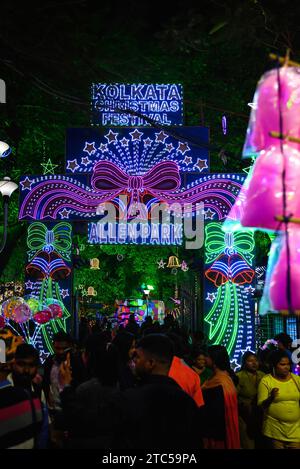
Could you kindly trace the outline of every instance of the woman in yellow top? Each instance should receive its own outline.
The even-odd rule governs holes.
[[[264,411],[263,427],[262,430],[264,436],[267,437],[271,448],[276,449],[300,449],[300,409],[299,405],[300,397],[300,377],[290,372],[290,361],[288,356],[284,351],[278,350],[271,353],[270,361],[273,367],[272,373],[265,376],[261,381],[258,388],[258,405],[262,407]]]
[[[261,426],[262,422],[261,417],[261,410],[257,406],[257,398],[258,386],[261,380],[266,375],[262,371],[258,370],[258,361],[256,356],[252,351],[248,351],[243,354],[242,361],[241,371],[236,374],[239,380],[237,388],[238,395],[239,415],[239,423],[241,443],[241,447],[244,449],[252,449],[261,446]]]

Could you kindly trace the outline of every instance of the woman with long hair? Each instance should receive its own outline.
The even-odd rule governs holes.
[[[133,372],[134,367],[133,358],[134,350],[135,352],[136,340],[135,335],[129,332],[125,331],[119,331],[113,339],[112,344],[116,347],[118,358],[118,381],[121,392],[122,391],[135,386],[136,382],[136,378]]]
[[[262,407],[264,414],[262,432],[266,438],[267,446],[274,449],[300,449],[300,410],[299,406],[300,400],[300,377],[290,372],[291,365],[289,357],[285,351],[281,350],[273,351],[270,360],[272,367],[272,372],[263,377],[258,386],[258,405]]]
[[[236,449],[240,448],[239,428],[238,419],[238,412],[237,393],[235,385],[238,383],[238,379],[230,367],[230,362],[227,350],[224,346],[218,345],[208,346],[206,361],[206,365],[212,369],[212,376],[204,382],[202,388],[205,405],[199,409],[201,418],[204,423],[202,432],[204,447],[210,449]]]
[[[255,353],[247,350],[242,357],[242,361],[241,370],[237,374],[239,381],[237,388],[238,395],[239,415],[239,423],[241,443],[241,447],[244,449],[253,449],[259,446],[260,443],[261,427],[262,422],[260,409],[257,406],[257,398],[258,386],[265,373],[259,370],[258,369],[258,361]]]

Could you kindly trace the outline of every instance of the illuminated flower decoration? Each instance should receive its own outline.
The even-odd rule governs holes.
[[[63,314],[63,309],[59,304],[53,303],[52,304],[48,304],[48,309],[50,310],[52,317],[52,319],[61,318]]]
[[[27,304],[33,313],[39,312],[38,311],[40,307],[40,303],[39,301],[36,297],[28,296],[24,298]]]
[[[22,298],[18,297],[12,297],[4,302],[2,305],[2,316],[3,314],[6,318],[11,319],[13,318],[14,310],[20,305],[24,303],[24,301]]]
[[[37,324],[42,325],[46,324],[47,323],[51,320],[52,316],[52,314],[49,308],[48,308],[37,312],[33,317],[34,320]]]
[[[11,319],[17,323],[20,324],[27,322],[31,318],[32,312],[29,306],[24,302],[25,303],[20,304],[14,308],[13,313],[12,311]]]

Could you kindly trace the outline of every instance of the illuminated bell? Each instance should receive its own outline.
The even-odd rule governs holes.
[[[178,268],[180,267],[179,260],[177,256],[170,256],[169,258],[167,267],[170,268]]]
[[[99,259],[97,258],[92,258],[94,259],[90,259],[90,269],[94,270],[98,270],[100,269],[99,264]]]
[[[88,287],[87,294],[90,296],[96,296],[97,294],[97,293],[94,289],[94,287],[90,286],[92,287]]]

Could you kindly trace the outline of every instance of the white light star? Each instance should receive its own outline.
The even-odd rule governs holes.
[[[255,291],[255,287],[254,289],[251,285],[246,288],[244,288],[244,291],[249,294],[251,294]]]
[[[89,155],[89,156],[94,153],[96,152],[95,142],[86,142],[83,151],[87,152]]]
[[[240,368],[241,368],[241,367],[236,360],[235,358],[234,360],[232,360],[230,361],[231,367],[232,368],[234,372]]]
[[[146,146],[151,146],[151,145],[153,141],[154,140],[152,140],[148,137],[147,139],[143,140],[145,148]]]
[[[214,212],[208,208],[204,213],[205,219],[213,219],[214,215],[215,217],[215,212]]]
[[[27,190],[25,189],[31,190],[31,186],[34,182],[34,180],[29,179],[26,175],[26,178],[22,181],[20,183],[22,187],[22,190]]]
[[[206,299],[207,300],[211,302],[212,303],[215,301],[216,297],[216,293],[208,293]]]
[[[167,151],[170,152],[174,149],[174,147],[172,143],[168,144],[166,146]]]
[[[183,162],[185,165],[189,165],[192,161],[192,157],[187,156],[186,155],[183,161]]]
[[[59,212],[59,216],[60,215],[62,219],[68,219],[69,217],[69,213],[70,215],[71,210],[69,210],[65,208]]]
[[[74,173],[79,166],[77,162],[77,159],[73,159],[75,160],[69,160],[67,165],[67,169],[69,169]]]
[[[33,288],[33,284],[34,286],[33,282],[29,281],[25,282],[25,288],[28,289],[32,290]]]
[[[179,142],[178,144],[177,151],[181,152],[183,154],[189,150],[190,150],[190,148],[187,143]]]
[[[208,160],[203,160],[199,158],[198,157],[197,162],[194,166],[194,167],[198,168],[201,173],[203,169],[207,169],[208,168],[207,161]]]
[[[101,143],[98,149],[102,152],[106,152],[108,151],[107,144],[105,144]]]
[[[159,270],[160,268],[164,269],[166,264],[167,263],[162,260],[164,259],[161,259],[161,260],[157,262]]]
[[[243,349],[240,351],[241,355],[244,355],[245,352],[250,352],[254,354],[256,353],[252,350],[251,350],[250,346],[247,346],[246,349]]]
[[[67,289],[61,289],[61,296],[65,299],[68,295],[69,297],[69,290]]]
[[[116,142],[117,137],[118,133],[115,133],[110,129],[108,133],[108,134],[105,135],[105,137],[108,141],[109,143],[114,142]]]
[[[129,139],[126,139],[124,136],[120,141],[121,145],[124,147],[128,147],[129,143]]]
[[[162,131],[158,133],[155,133],[156,137],[155,141],[158,142],[166,143],[165,142],[165,141],[168,137],[168,133],[167,135],[164,131]]]
[[[81,164],[85,166],[87,166],[91,163],[92,163],[91,159],[90,161],[88,157],[84,157],[82,158],[81,159]]]
[[[144,133],[140,132],[136,129],[134,131],[129,133],[131,136],[133,141],[137,140],[140,141],[141,141],[141,137],[143,134]]]

